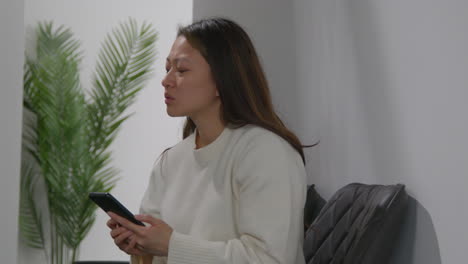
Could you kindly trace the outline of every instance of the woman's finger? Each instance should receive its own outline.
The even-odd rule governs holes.
[[[126,231],[128,231],[128,229],[121,227],[117,227],[119,228],[116,228],[110,231],[110,234],[113,239],[119,235],[125,232]]]
[[[151,225],[155,225],[159,223],[160,221],[159,219],[155,218],[150,215],[135,215],[135,218],[140,221],[148,223]]]
[[[127,244],[126,241],[133,233],[131,231],[127,231],[120,234],[114,238],[114,243],[117,245]]]
[[[117,222],[111,218],[111,219],[108,220],[106,224],[107,224],[107,225],[110,229],[114,229],[118,227],[119,226],[118,222]]]
[[[110,229],[114,229],[118,227],[122,227],[121,226],[119,223],[112,219],[109,219],[107,223],[107,225]]]
[[[136,242],[136,238],[134,234],[128,239],[130,240],[128,244],[126,246],[124,250],[127,254],[131,255],[135,255],[142,256],[146,254],[140,247],[138,243]]]
[[[122,217],[114,213],[110,212],[107,214],[119,224],[131,231],[135,232],[133,233],[141,234],[142,232],[142,228],[144,228],[144,227],[137,225]]]
[[[136,237],[135,235],[131,235],[128,239],[129,241],[128,243],[125,251],[131,251],[134,247],[135,249],[136,243],[137,245],[136,241]]]

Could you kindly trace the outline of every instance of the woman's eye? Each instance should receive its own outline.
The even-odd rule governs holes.
[[[179,68],[175,68],[176,73],[177,73],[181,74],[186,72],[188,71],[187,69]],[[171,68],[166,68],[165,71],[166,69],[166,74],[169,73],[169,70],[170,72]]]

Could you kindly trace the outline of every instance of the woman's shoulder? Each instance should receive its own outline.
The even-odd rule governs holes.
[[[165,163],[166,163],[173,158],[170,157],[177,157],[178,161],[179,160],[184,157],[183,156],[188,154],[193,147],[193,134],[180,141],[176,144],[166,149],[162,152],[161,153],[155,163],[155,165],[157,165],[164,162]]]
[[[187,137],[180,141],[175,145],[171,147],[168,151],[170,153],[186,153],[190,150],[194,148],[194,132]]]
[[[239,128],[234,129],[234,133],[238,134],[239,140],[248,143],[269,143],[278,144],[287,143],[287,141],[277,134],[265,128],[259,126],[257,125],[249,124],[243,126]]]
[[[234,139],[233,142],[238,147],[247,151],[253,148],[260,148],[266,151],[284,151],[292,154],[297,152],[286,140],[279,135],[265,128],[259,126],[257,125],[250,124],[234,129],[233,136]]]
[[[267,129],[253,125],[248,125],[238,129],[234,132],[239,135],[237,142],[233,142],[234,154],[234,170],[236,172],[236,179],[240,182],[251,176],[260,175],[264,175],[264,172],[268,172],[265,175],[280,173],[286,168],[291,174],[304,175],[305,171],[301,156],[295,148],[286,140],[279,135]]]

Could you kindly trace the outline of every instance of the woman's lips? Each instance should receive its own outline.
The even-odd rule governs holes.
[[[173,97],[166,95],[165,96],[165,103],[168,104],[174,101],[175,99]]]

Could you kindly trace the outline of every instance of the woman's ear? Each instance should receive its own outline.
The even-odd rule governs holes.
[[[219,97],[219,93],[217,89],[216,92],[216,97]]]

